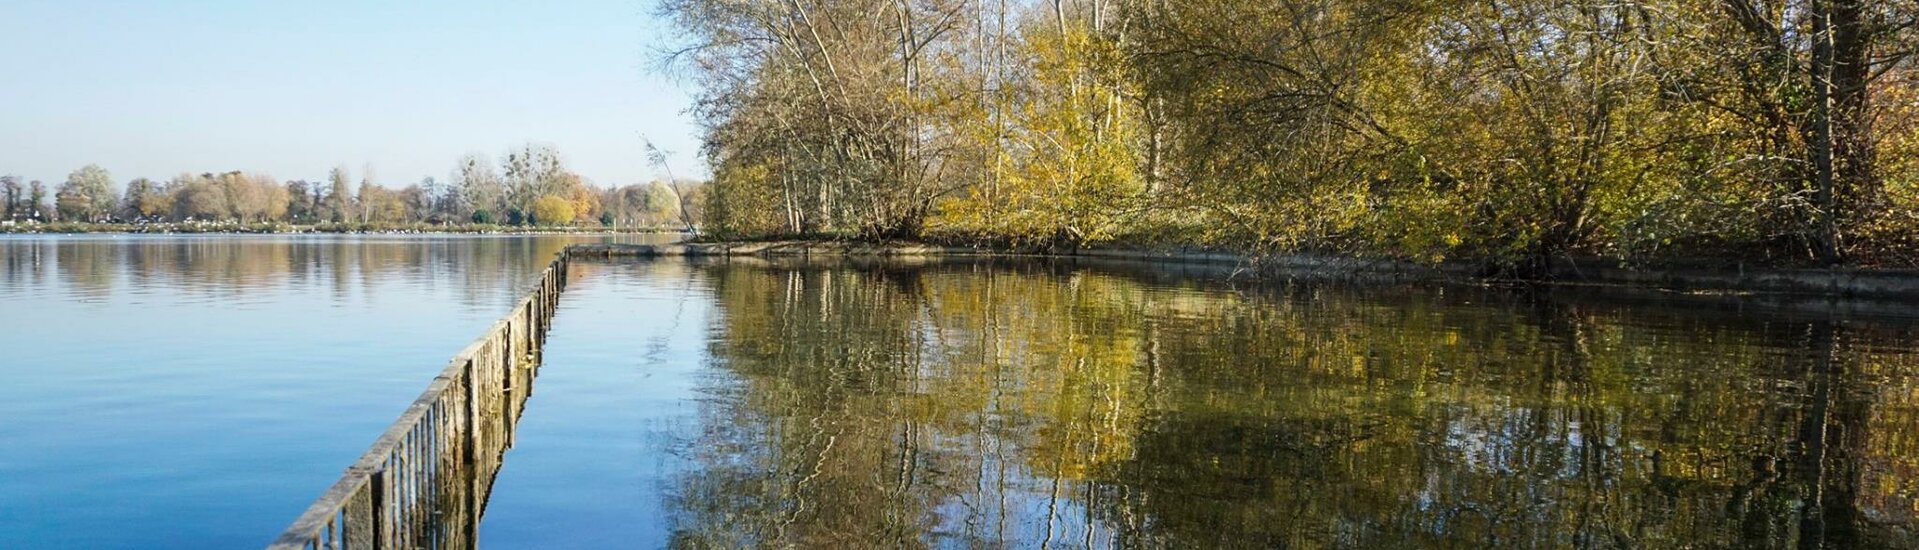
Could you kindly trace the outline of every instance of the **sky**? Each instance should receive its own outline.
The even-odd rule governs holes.
[[[397,188],[429,176],[446,182],[460,155],[482,152],[496,161],[510,148],[529,143],[554,145],[574,171],[603,187],[662,177],[645,160],[642,135],[670,152],[676,176],[704,176],[691,104],[692,87],[660,72],[657,51],[674,41],[668,24],[653,14],[654,0],[384,1],[344,0],[0,0],[0,173],[55,183],[89,162],[104,166],[120,184],[139,176],[162,180],[181,174],[237,170],[270,174],[281,180],[320,180],[335,166],[347,166],[356,180],[369,171],[377,183]]]

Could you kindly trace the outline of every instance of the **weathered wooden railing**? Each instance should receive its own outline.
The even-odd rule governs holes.
[[[546,330],[567,280],[568,255],[564,252],[545,269],[537,285],[510,314],[495,323],[484,335],[461,351],[356,463],[268,547],[273,550],[461,548],[475,547],[477,528],[505,450],[512,444],[512,434],[530,390]]]

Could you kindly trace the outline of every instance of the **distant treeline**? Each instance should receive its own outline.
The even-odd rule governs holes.
[[[460,160],[449,184],[430,177],[396,190],[382,186],[363,176],[356,185],[346,167],[334,168],[323,182],[279,181],[268,175],[233,171],[219,173],[183,174],[161,183],[144,177],[128,181],[118,193],[113,175],[96,164],[82,167],[51,188],[39,180],[22,183],[17,176],[0,176],[0,220],[96,225],[194,221],[251,224],[271,222],[348,227],[398,227],[427,224],[444,225],[575,226],[684,228],[696,225],[703,186],[690,181],[654,182],[606,189],[596,187],[566,168],[554,149],[530,145],[510,151],[497,167],[485,158],[474,154]]]
[[[1426,261],[1462,258],[1523,270],[1566,255],[1636,260],[1713,256],[1776,263],[1919,265],[1919,10],[1910,2],[1771,0],[1182,0],[1065,0],[1000,3],[953,0],[662,0],[661,7],[691,40],[672,60],[700,79],[713,179],[707,230],[730,235],[796,234],[962,238],[1070,245],[1120,240],[1218,244],[1264,250],[1391,256]]]

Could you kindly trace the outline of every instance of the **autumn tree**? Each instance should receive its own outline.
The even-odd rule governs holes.
[[[128,183],[121,204],[126,219],[141,221],[155,221],[163,219],[171,213],[171,201],[165,189],[158,183],[146,178],[136,178]]]
[[[113,184],[110,173],[97,165],[90,164],[71,173],[56,191],[56,210],[62,219],[73,221],[95,222],[102,221],[114,213],[116,201],[112,188]]]
[[[530,211],[533,223],[540,225],[555,226],[568,225],[573,222],[577,213],[574,202],[565,197],[554,195],[546,195],[535,200]]]

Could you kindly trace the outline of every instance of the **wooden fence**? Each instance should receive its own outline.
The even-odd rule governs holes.
[[[531,293],[481,337],[461,351],[356,463],[268,547],[274,550],[464,548],[476,547],[477,527],[531,387],[539,362],[537,355],[567,279],[568,254],[563,253],[546,268]]]

